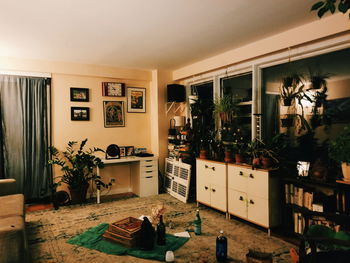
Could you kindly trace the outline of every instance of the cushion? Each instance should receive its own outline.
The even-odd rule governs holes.
[[[12,217],[4,218],[0,218],[0,263],[13,263],[26,262],[25,245],[26,247],[24,224],[24,220],[22,216],[14,216]]]
[[[12,195],[0,196],[0,219],[3,218],[11,216],[20,216],[24,217],[24,196],[21,194],[16,194]]]

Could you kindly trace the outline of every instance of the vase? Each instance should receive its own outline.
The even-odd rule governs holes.
[[[241,154],[237,154],[236,152],[235,157],[235,162],[238,163],[242,163],[243,161],[243,156]]]
[[[342,166],[342,170],[343,176],[344,177],[343,180],[349,182],[350,180],[350,164],[343,162],[341,166]]]
[[[82,186],[75,188],[71,188],[69,185],[68,188],[70,192],[72,205],[73,204],[81,204],[86,202],[86,198],[87,192],[89,185],[89,183],[88,183],[81,185]]]

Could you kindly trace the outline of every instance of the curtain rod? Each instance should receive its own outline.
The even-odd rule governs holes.
[[[34,77],[51,78],[51,73],[37,72],[30,72],[20,71],[16,71],[0,70],[0,74],[3,75],[10,75],[21,76]]]

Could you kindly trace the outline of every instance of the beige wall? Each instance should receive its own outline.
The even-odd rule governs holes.
[[[347,15],[340,14],[336,14],[321,19],[315,22],[309,23],[275,35],[223,53],[197,62],[173,71],[173,79],[177,80],[186,78],[217,69],[245,61],[291,47],[293,47],[318,40],[326,37],[344,32],[350,32],[349,19]]]

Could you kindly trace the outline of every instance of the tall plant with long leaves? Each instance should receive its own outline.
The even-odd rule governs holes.
[[[52,159],[48,161],[48,165],[56,165],[60,166],[63,173],[63,175],[56,177],[59,179],[57,184],[65,183],[71,187],[72,189],[76,189],[86,184],[92,180],[99,185],[105,186],[100,177],[94,171],[95,167],[103,168],[104,164],[100,158],[95,156],[94,153],[99,152],[105,152],[101,149],[95,147],[88,150],[83,150],[86,144],[88,139],[84,139],[80,144],[78,148],[76,148],[78,142],[74,141],[69,141],[65,151],[60,152],[53,146],[49,147],[49,149]]]

